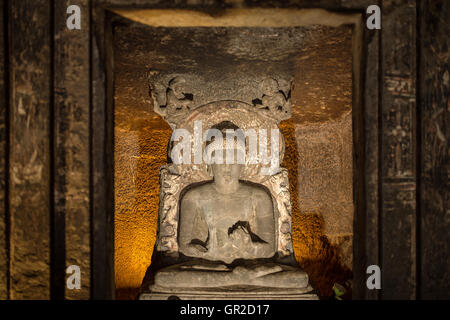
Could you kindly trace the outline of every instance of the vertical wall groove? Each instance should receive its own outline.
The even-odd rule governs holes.
[[[379,92],[380,84],[379,74],[380,70],[380,44],[381,30],[369,30],[366,26],[366,19],[363,19],[362,25],[365,35],[366,40],[365,42],[366,46],[364,54],[365,64],[364,71],[364,122],[363,126],[364,134],[364,176],[365,196],[364,227],[359,229],[355,229],[355,234],[360,234],[361,250],[359,256],[364,258],[364,263],[360,268],[360,288],[356,287],[353,289],[362,291],[357,297],[361,299],[379,299],[379,290],[368,290],[366,283],[367,277],[366,270],[369,265],[379,265],[380,251],[379,235],[380,229],[379,213],[380,203],[380,191],[379,187],[380,177],[380,155],[379,151],[380,147],[379,135],[380,125],[380,101],[381,97]]]
[[[92,80],[91,116],[92,120],[91,124],[92,190],[91,196],[92,206],[92,270],[93,276],[92,281],[92,299],[114,299],[114,273],[113,252],[114,248],[113,219],[113,170],[113,120],[112,116],[113,90],[111,81],[112,77],[112,66],[109,59],[111,58],[108,38],[112,33],[105,9],[92,5],[92,48],[91,52]]]
[[[50,139],[51,147],[50,146],[51,154],[50,160],[51,164],[51,182],[50,186],[51,210],[51,278],[51,299],[60,300],[64,299],[65,277],[65,224],[64,218],[65,212],[61,209],[61,202],[65,203],[64,197],[57,197],[60,187],[64,188],[64,184],[60,182],[65,178],[58,174],[59,170],[65,169],[61,162],[64,162],[64,157],[60,157],[57,150],[58,142],[57,130],[59,123],[55,123],[58,121],[54,91],[55,93],[55,37],[53,36],[55,31],[55,19],[54,0],[50,0],[50,19],[49,23],[51,32],[50,47],[50,60],[51,66],[50,91],[52,94],[50,95],[51,113],[50,119],[51,133]]]

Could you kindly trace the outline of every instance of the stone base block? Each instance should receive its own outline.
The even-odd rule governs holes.
[[[169,300],[173,299],[188,300],[319,300],[317,295],[310,286],[299,289],[286,289],[268,288],[248,286],[238,287],[234,286],[235,287],[209,288],[204,288],[174,289],[153,287],[151,291],[143,292],[139,295],[139,300]]]

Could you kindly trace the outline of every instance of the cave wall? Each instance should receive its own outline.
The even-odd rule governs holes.
[[[306,8],[317,7],[332,10],[364,13],[368,5],[378,3],[382,10],[382,30],[364,30],[361,77],[361,110],[352,116],[359,129],[354,137],[354,161],[361,170],[354,175],[354,198],[356,202],[353,274],[353,298],[380,299],[449,298],[449,266],[448,183],[446,179],[448,168],[448,24],[449,4],[445,1],[418,0],[380,1],[350,0],[324,1],[191,1],[103,0],[96,1],[78,0],[83,18],[81,30],[72,31],[65,28],[66,8],[73,1],[21,0],[1,0],[0,5],[0,101],[0,202],[0,299],[114,298],[113,244],[114,154],[113,89],[110,15],[104,7],[119,6],[161,8],[193,8],[216,14],[224,8],[271,7]],[[82,269],[82,291],[67,290],[65,286],[65,267],[77,263]],[[371,264],[379,264],[383,273],[382,292],[365,288],[366,267]]]
[[[204,91],[220,95],[214,88],[227,83],[227,72],[238,78],[234,65],[238,66],[244,81],[256,74],[256,84],[265,73],[277,72],[274,77],[290,73],[294,80],[292,94],[293,118],[280,125],[286,142],[286,153],[283,166],[288,168],[293,209],[293,241],[296,257],[300,264],[308,266],[324,298],[330,296],[337,277],[342,284],[351,278],[353,223],[352,109],[352,29],[348,26],[333,27],[313,26],[290,28],[235,28],[231,31],[221,28],[156,28],[125,20],[120,22],[114,30],[115,98],[115,270],[116,295],[120,298],[131,298],[137,293],[150,261],[156,234],[159,187],[158,175],[159,167],[167,161],[166,151],[171,132],[170,128],[162,118],[154,112],[149,92],[148,73],[166,69],[170,73],[191,72],[203,76],[212,88]],[[241,84],[233,80],[232,84],[238,92]],[[188,48],[192,52],[181,51],[182,46]]]

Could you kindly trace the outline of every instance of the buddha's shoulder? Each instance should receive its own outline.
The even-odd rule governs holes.
[[[207,183],[203,184],[189,187],[184,193],[182,197],[182,201],[194,201],[202,199],[204,199],[209,196],[214,192],[214,190],[211,183]]]

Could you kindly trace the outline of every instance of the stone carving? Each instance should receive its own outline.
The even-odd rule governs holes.
[[[236,259],[271,258],[275,253],[275,222],[272,199],[268,193],[263,189],[253,185],[249,185],[239,181],[240,175],[242,169],[240,164],[212,164],[213,180],[200,186],[188,190],[182,199],[179,214],[180,221],[179,244],[179,251],[187,256],[231,263]]]
[[[175,173],[174,165],[161,167],[160,174],[160,218],[159,220],[160,230],[157,237],[156,249],[169,255],[177,255],[179,249],[177,239],[179,200],[181,193],[188,185],[210,180],[211,178],[205,170],[199,169],[186,172],[182,175]],[[273,175],[268,178],[257,175],[251,177],[247,175],[242,177],[253,183],[259,183],[269,191],[273,198],[274,212],[275,210],[277,236],[276,249],[278,256],[283,257],[291,255],[293,251],[291,233],[291,224],[292,224],[290,195],[289,188],[288,173],[285,168],[281,168],[279,173]],[[247,168],[242,169],[245,172]]]
[[[162,251],[175,251],[179,248],[176,242],[176,232],[178,225],[176,214],[178,207],[178,200],[179,194],[183,185],[181,182],[181,177],[176,174],[171,174],[167,167],[163,167],[160,171],[160,211],[159,224],[160,228],[158,234],[158,245],[157,250]]]
[[[190,185],[211,180],[211,176],[208,172],[206,164],[202,163],[190,165],[182,164],[177,165],[173,164],[163,166],[160,171],[160,226],[172,226],[174,230],[178,230],[178,218],[179,202],[182,190]],[[230,101],[224,101],[206,105],[193,111],[179,123],[179,127],[183,128],[192,133],[194,132],[194,122],[198,121],[202,123],[204,130],[232,118],[236,126],[242,129],[252,129],[263,128],[268,130],[279,129],[276,120],[261,114],[255,113],[255,108],[242,102]],[[277,226],[281,226],[282,221],[288,221],[290,226],[291,215],[285,203],[290,204],[290,197],[288,187],[288,177],[286,168],[280,168],[278,172],[270,176],[261,175],[262,164],[249,164],[242,167],[241,179],[262,185],[268,189],[274,200],[277,213]],[[177,233],[170,236],[163,232],[163,228],[161,227],[157,239],[157,250],[165,252],[170,255],[178,255]],[[280,256],[286,256],[292,253],[292,249],[286,239],[282,241],[286,236],[282,235],[278,240],[277,251]],[[281,135],[279,150],[281,164],[284,154],[284,141]]]
[[[268,78],[263,80],[261,84],[261,88],[262,94],[261,103],[255,102],[256,106],[259,108],[268,110],[270,115],[274,117],[279,120],[281,120],[289,118],[291,114],[291,104],[290,99],[287,99],[290,93],[286,96],[280,88],[277,80],[272,78]]]
[[[185,79],[181,77],[176,77],[169,81],[168,88],[166,94],[166,102],[167,114],[184,113],[185,115],[189,110],[189,106],[192,101],[192,97],[188,98],[187,94],[183,91],[183,84],[185,83]]]
[[[153,284],[149,286],[152,291],[168,292],[177,288],[181,290],[204,288],[229,288],[235,286],[256,286],[266,288],[290,289],[303,291],[308,287],[308,276],[304,271],[297,267],[280,263],[273,259],[276,255],[276,235],[282,232],[281,245],[289,249],[291,227],[289,219],[282,221],[277,232],[275,215],[276,209],[284,211],[290,215],[290,203],[286,171],[267,180],[267,185],[272,187],[276,197],[281,199],[275,208],[270,194],[261,185],[247,184],[240,180],[243,164],[210,164],[213,180],[190,188],[182,195],[178,218],[179,229],[178,240],[179,252],[190,260],[163,268],[155,273]],[[171,218],[167,220],[167,213],[173,206],[164,206],[163,211],[163,219],[160,232],[161,244],[168,248],[173,248],[170,238],[174,232],[177,221]],[[174,205],[173,196],[180,192],[174,185],[181,176],[172,177],[172,184],[162,185],[164,192],[164,200]],[[241,261],[237,266],[231,265],[236,261]],[[263,262],[259,259],[271,259]],[[162,171],[165,176],[167,171]]]
[[[207,183],[190,189],[183,195],[179,212],[179,252],[188,257],[205,259],[209,262],[200,261],[183,263],[163,269],[155,274],[155,285],[160,288],[164,287],[168,288],[212,287],[236,285],[257,285],[265,287],[302,288],[308,286],[308,277],[301,269],[272,262],[268,263],[257,262],[253,260],[260,258],[272,258],[275,254],[275,223],[274,210],[271,196],[262,188],[255,185],[246,184],[239,180],[242,168],[242,164],[212,164],[213,180]],[[245,259],[250,261],[232,268],[230,264],[237,259]],[[290,231],[290,226],[283,224],[285,234]]]
[[[159,289],[168,288],[211,288],[239,286],[252,286],[264,288],[291,289],[296,289],[303,292],[308,286],[308,275],[300,269],[287,265],[271,263],[249,262],[239,265],[233,268],[223,264],[217,264],[208,262],[200,264],[194,261],[188,261],[188,262],[168,267],[162,270],[156,274],[154,287]]]
[[[140,299],[165,299],[173,295],[183,299],[232,298],[317,299],[309,284],[308,276],[297,264],[293,255],[291,232],[292,228],[291,205],[287,170],[279,167],[268,175],[262,174],[265,164],[259,163],[208,164],[204,163],[188,164],[176,162],[163,166],[160,171],[160,204],[157,239],[152,264],[143,282]],[[285,112],[290,106],[282,93],[277,91],[276,81],[267,81],[266,95],[261,94],[265,108],[238,101],[220,101],[193,108],[182,89],[185,81],[174,77],[166,91],[166,110],[165,119],[175,128],[182,128],[195,136],[196,123],[203,124],[199,136],[203,138],[205,130],[218,127],[222,133],[230,126],[244,130],[255,129],[264,129],[280,135],[280,145],[273,145],[278,151],[280,164],[284,154],[284,142],[278,126],[281,116],[273,116],[278,112]],[[232,150],[248,153],[248,145],[235,144]],[[208,143],[192,141],[200,144],[203,150],[208,150]],[[272,141],[268,139],[268,149],[272,150]],[[177,114],[183,114],[182,118],[176,118]]]
[[[166,119],[170,124],[175,123],[188,114],[194,102],[193,94],[189,93],[186,84],[186,79],[181,76],[175,76],[169,80],[166,86],[161,83],[156,83],[151,86],[152,97],[154,98],[155,111]]]
[[[292,84],[292,80],[288,79],[268,77],[262,78],[254,78],[248,77],[241,79],[237,79],[221,78],[221,81],[207,81],[198,75],[192,74],[177,74],[163,73],[153,70],[149,72],[150,91],[153,102],[154,111],[160,115],[174,128],[180,127],[180,123],[191,111],[208,104],[212,101],[240,101],[256,108],[256,112],[272,118],[276,121],[284,120],[290,118],[291,114],[291,106],[290,95]],[[227,87],[231,84],[235,85],[233,88]],[[242,84],[238,81],[246,81]]]
[[[412,99],[398,98],[394,98],[395,107],[393,107],[385,114],[386,132],[385,138],[389,152],[385,158],[386,172],[386,176],[391,177],[412,177],[414,174],[415,166],[415,162],[411,151],[413,147],[413,137],[411,128],[412,124],[412,110],[414,110],[415,103]]]
[[[278,174],[273,175],[267,180],[262,183],[272,192],[276,202],[277,209],[279,213],[278,230],[278,251],[281,256],[287,256],[293,253],[292,242],[292,225],[291,227],[292,219],[292,209],[289,188],[288,173],[286,169],[283,168]]]

